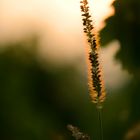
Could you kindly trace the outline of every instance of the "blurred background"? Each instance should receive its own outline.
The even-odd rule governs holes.
[[[87,82],[87,70],[85,58],[85,54],[86,40],[83,34],[79,0],[1,0],[0,3],[0,140],[73,140],[66,126],[69,124],[79,127],[82,131],[90,135],[92,140],[99,140],[99,124],[97,112],[95,105],[91,102],[88,91]],[[140,77],[140,0],[89,0],[90,8],[96,29],[100,34],[100,40],[101,46],[100,53],[100,57],[103,70],[105,84],[107,92],[107,98],[104,104],[103,115],[104,140],[140,140]]]

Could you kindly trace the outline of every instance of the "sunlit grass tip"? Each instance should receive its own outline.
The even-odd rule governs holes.
[[[83,30],[87,37],[88,45],[88,79],[88,83],[90,95],[92,102],[96,103],[96,104],[98,108],[102,108],[102,103],[104,102],[106,95],[106,94],[103,82],[101,71],[99,59],[99,51],[98,53],[99,44],[98,37],[94,30],[93,21],[91,20],[91,16],[89,12],[88,0],[82,0],[80,1],[81,5],[80,6],[82,14],[83,28],[84,26]]]

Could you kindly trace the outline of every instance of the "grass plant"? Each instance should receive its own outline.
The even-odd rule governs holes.
[[[82,12],[83,29],[84,33],[85,33],[88,44],[86,51],[87,55],[87,61],[88,71],[87,69],[88,75],[88,84],[89,92],[91,99],[92,102],[96,104],[98,115],[99,120],[100,136],[100,140],[103,140],[103,131],[102,114],[103,102],[105,101],[106,95],[106,94],[103,81],[101,72],[101,68],[99,60],[99,46],[100,48],[98,36],[94,29],[93,22],[91,18],[90,10],[89,9],[88,0],[81,0],[80,2],[81,14]],[[72,132],[72,136],[77,140],[90,140],[90,137],[81,132],[80,131],[78,128],[71,125],[68,125],[68,129]]]

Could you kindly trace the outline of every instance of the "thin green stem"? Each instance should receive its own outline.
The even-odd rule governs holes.
[[[100,140],[103,140],[103,127],[102,114],[102,109],[101,108],[97,108],[98,114],[99,123],[100,135]]]

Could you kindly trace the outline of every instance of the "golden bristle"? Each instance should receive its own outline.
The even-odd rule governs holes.
[[[101,74],[101,70],[99,60],[98,52],[99,44],[98,37],[94,30],[94,28],[92,24],[91,15],[89,14],[89,10],[88,1],[86,0],[81,0],[81,10],[83,19],[83,24],[84,28],[83,28],[85,35],[86,33],[88,43],[88,47],[86,51],[87,55],[87,59],[88,73],[88,83],[90,95],[92,102],[96,103],[98,107],[102,107],[101,106],[105,99],[106,95],[104,86]]]

